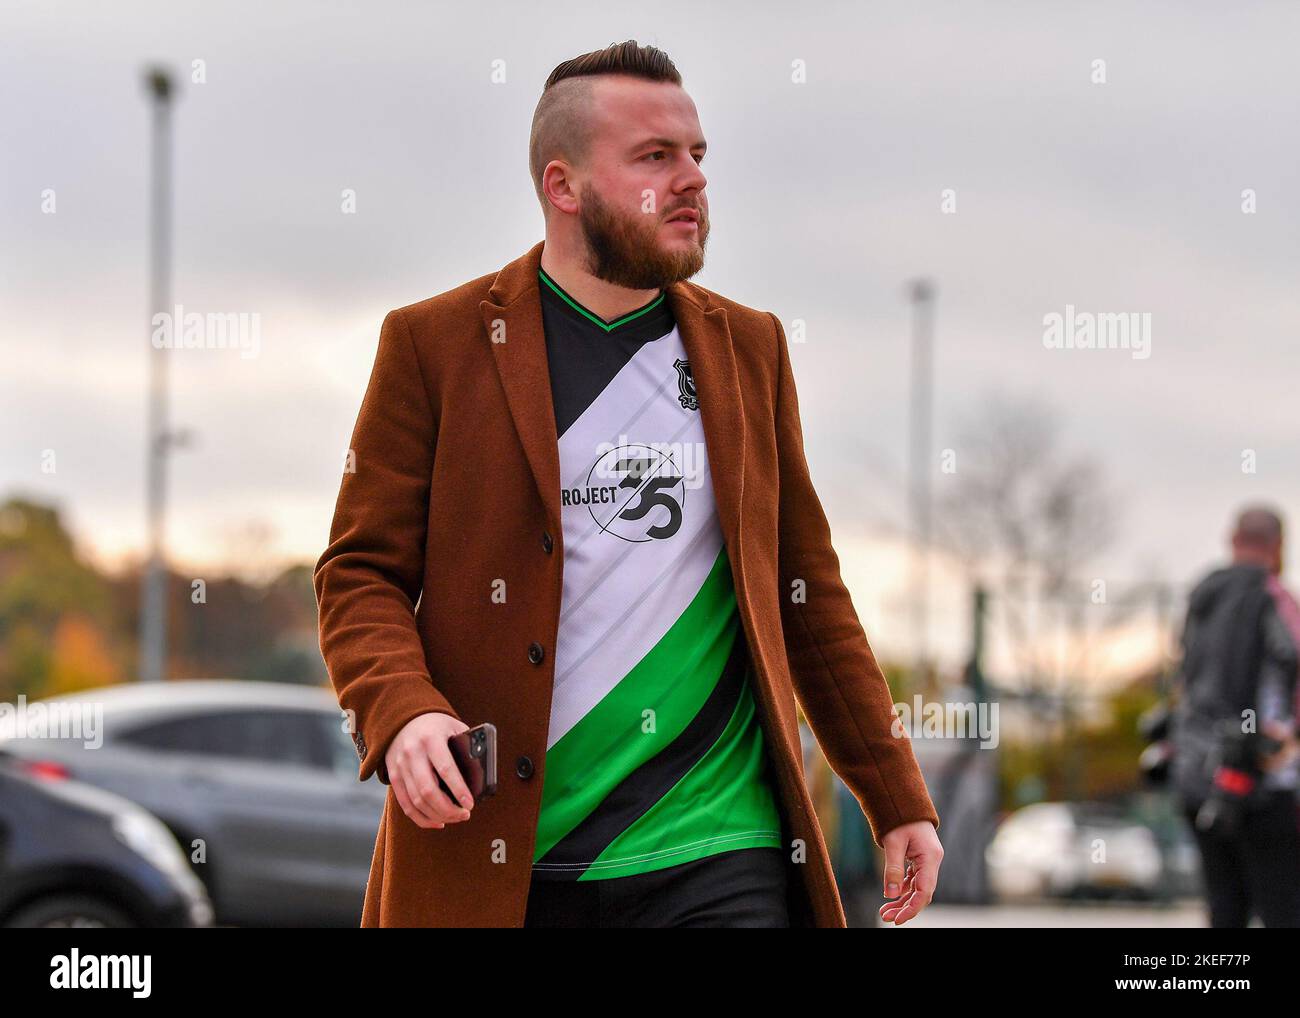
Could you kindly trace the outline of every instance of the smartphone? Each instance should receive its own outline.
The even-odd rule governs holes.
[[[497,786],[497,734],[494,725],[485,722],[449,739],[448,746],[475,803],[494,794]],[[454,802],[460,805],[442,777],[438,776],[439,787]]]

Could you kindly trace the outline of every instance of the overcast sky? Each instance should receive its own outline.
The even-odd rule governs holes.
[[[879,648],[902,648],[900,556],[890,536],[903,517],[908,383],[906,280],[923,273],[938,284],[935,450],[957,445],[956,424],[988,398],[1037,398],[1061,415],[1067,447],[1103,463],[1121,526],[1095,575],[1189,581],[1218,557],[1231,509],[1255,496],[1277,501],[1299,525],[1300,231],[1300,8],[1293,4],[790,3],[495,3],[23,4],[0,2],[0,495],[25,494],[58,503],[88,553],[107,563],[140,551],[144,536],[142,451],[147,340],[147,119],[141,68],[159,60],[178,72],[174,298],[189,310],[260,314],[260,355],[191,350],[172,359],[174,417],[197,441],[174,459],[168,541],[177,560],[196,570],[316,559],[326,543],[340,467],[385,313],[501,267],[542,238],[543,223],[526,170],[527,129],[544,78],[560,60],[630,37],[665,48],[682,73],[705,130],[712,228],[706,268],[694,281],[748,305],[807,322],[807,342],[792,349],[809,454],[863,620]],[[1080,311],[1150,313],[1151,351],[1045,349],[1043,318],[1069,304]],[[940,642],[954,650],[964,640],[963,593],[942,582]],[[339,211],[344,188],[356,191],[356,215]],[[1242,473],[1244,449],[1255,450],[1257,473]],[[189,82],[194,60],[203,61],[206,83]],[[942,211],[944,189],[955,191],[956,214]],[[1256,212],[1242,212],[1244,190],[1255,192]]]

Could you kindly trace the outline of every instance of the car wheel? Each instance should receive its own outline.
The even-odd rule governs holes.
[[[129,928],[137,925],[125,913],[95,897],[83,895],[54,895],[31,903],[17,911],[4,925],[10,928]]]

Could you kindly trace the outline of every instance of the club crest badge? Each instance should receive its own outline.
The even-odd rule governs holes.
[[[698,411],[699,406],[695,384],[688,361],[680,358],[673,361],[678,374],[679,394],[679,400],[684,409]]]

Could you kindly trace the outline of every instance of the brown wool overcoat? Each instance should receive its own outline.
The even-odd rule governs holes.
[[[499,789],[475,805],[470,821],[424,830],[404,815],[390,787],[380,824],[361,919],[361,926],[523,926],[543,781],[563,564],[558,453],[539,297],[541,242],[501,270],[387,315],[355,429],[326,549],[314,569],[321,649],[360,757],[359,777],[388,781],[383,758],[399,729],[422,712],[446,712],[471,725],[491,721],[498,731]],[[786,338],[778,319],[685,281],[667,288],[697,388],[717,504],[751,663],[750,672],[786,828],[792,926],[846,925],[824,841],[805,784],[795,702],[799,703],[826,757],[863,807],[876,839],[906,821],[939,821],[907,738],[892,733],[892,698],[843,584],[826,517],[809,477]]]

